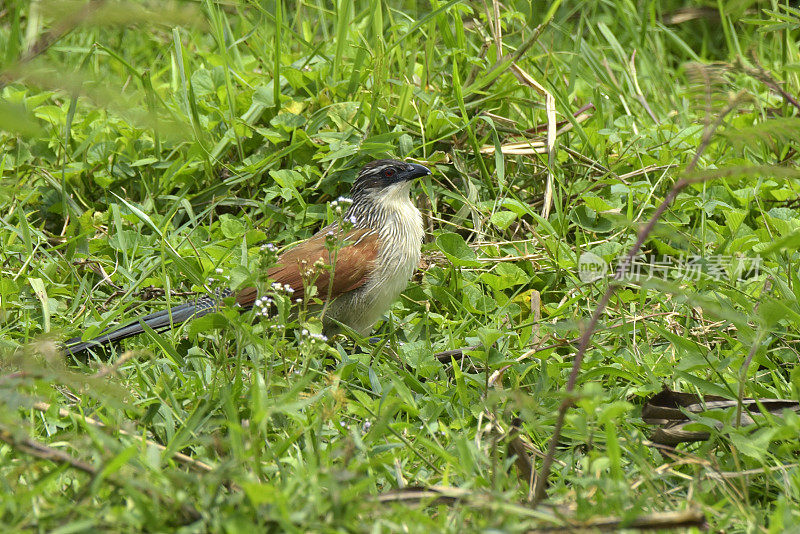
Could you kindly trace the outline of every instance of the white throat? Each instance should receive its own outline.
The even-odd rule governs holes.
[[[371,193],[366,201],[369,205],[369,226],[379,234],[380,246],[375,262],[375,268],[367,283],[358,290],[337,298],[331,305],[330,311],[336,319],[351,326],[355,330],[364,335],[368,334],[372,326],[388,309],[407,285],[420,261],[422,240],[424,235],[421,213],[409,199],[410,182],[401,182]]]

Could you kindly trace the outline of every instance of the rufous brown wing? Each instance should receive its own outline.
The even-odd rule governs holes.
[[[378,233],[369,229],[355,229],[348,231],[342,240],[334,233],[335,238],[342,244],[331,253],[326,245],[327,237],[332,230],[325,228],[311,238],[283,253],[277,260],[277,264],[267,271],[268,278],[283,285],[289,285],[293,290],[292,299],[305,299],[305,288],[303,284],[303,271],[311,269],[316,277],[314,283],[317,289],[316,297],[323,301],[327,300],[332,273],[333,278],[330,296],[334,298],[341,294],[358,288],[365,284],[373,270],[380,246]],[[251,307],[257,297],[257,290],[251,287],[240,291],[237,296],[237,303],[244,307]],[[332,270],[327,267],[314,270],[314,264],[321,259],[325,266],[333,265]]]

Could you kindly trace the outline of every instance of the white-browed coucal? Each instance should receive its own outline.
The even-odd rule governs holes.
[[[305,294],[304,280],[309,281],[307,271],[321,260],[325,267],[316,271],[313,283],[317,289],[314,297],[328,303],[323,320],[323,332],[328,335],[338,333],[340,323],[365,336],[407,285],[420,260],[423,231],[421,215],[409,198],[411,180],[430,174],[429,170],[421,165],[386,159],[367,163],[359,173],[351,189],[351,204],[344,216],[348,229],[337,223],[325,227],[309,239],[291,248],[279,256],[276,264],[267,271],[267,277],[282,286],[291,288],[293,299],[303,299]],[[195,301],[140,317],[128,324],[117,328],[109,328],[96,338],[84,341],[77,337],[65,342],[66,353],[76,354],[97,346],[111,343],[144,332],[143,324],[156,331],[163,331],[217,309],[220,299],[202,297]],[[252,308],[258,297],[256,287],[248,287],[233,294],[237,306],[244,310]],[[340,245],[332,250],[326,242],[332,235]]]

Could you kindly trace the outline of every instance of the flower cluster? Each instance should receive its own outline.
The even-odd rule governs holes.
[[[290,295],[294,293],[294,289],[288,284],[281,285],[279,282],[273,282],[271,286],[272,290],[276,292],[284,292]]]
[[[337,233],[332,230],[328,230],[325,235],[326,245],[330,251],[337,246]]]
[[[301,337],[306,339],[310,341],[310,343],[314,344],[318,341],[324,343],[328,341],[328,339],[325,335],[321,334],[312,333],[306,329],[301,330]]]
[[[330,205],[333,210],[337,215],[341,215],[344,211],[353,201],[349,198],[340,196],[334,201]]]
[[[270,242],[271,243],[265,243],[259,246],[260,253],[257,258],[258,265],[257,269],[262,272],[273,266],[279,253],[279,247]]]
[[[265,295],[260,297],[254,302],[254,306],[256,309],[256,315],[266,317],[271,314],[271,308],[274,303],[273,297],[280,294],[291,295],[296,291],[288,284],[281,284],[278,282],[273,282],[270,286],[270,296]]]
[[[322,272],[326,265],[322,258],[321,258],[316,261],[310,266],[308,265],[308,261],[304,259],[300,261],[299,266],[300,274],[304,281],[311,281],[315,279]]]
[[[227,280],[231,279],[229,275],[222,274],[224,273],[224,269],[217,267],[214,272],[218,275],[222,275],[221,279]],[[206,282],[210,285],[212,285],[218,281],[218,278],[214,277],[209,277]]]
[[[270,307],[274,302],[272,298],[265,296],[256,299],[253,306],[257,308],[256,315],[265,317],[270,315]]]
[[[372,424],[370,420],[366,419],[363,423],[361,427],[361,433],[366,434],[371,430]],[[343,420],[342,419],[339,423],[340,428],[346,431],[350,430],[351,426],[350,424]]]

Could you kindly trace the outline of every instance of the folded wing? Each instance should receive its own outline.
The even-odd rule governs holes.
[[[370,229],[352,229],[342,236],[329,226],[306,241],[288,250],[279,257],[277,264],[268,270],[267,274],[269,278],[281,284],[290,286],[293,290],[293,298],[305,298],[304,273],[308,271],[314,272],[311,276],[317,289],[315,297],[325,301],[330,293],[331,298],[358,288],[365,284],[374,270],[380,244],[378,233]],[[257,295],[254,287],[241,290],[237,297],[237,302],[244,307],[252,307]],[[325,242],[329,235],[333,235],[339,245],[330,252]],[[324,265],[321,269],[314,266],[320,259]]]

